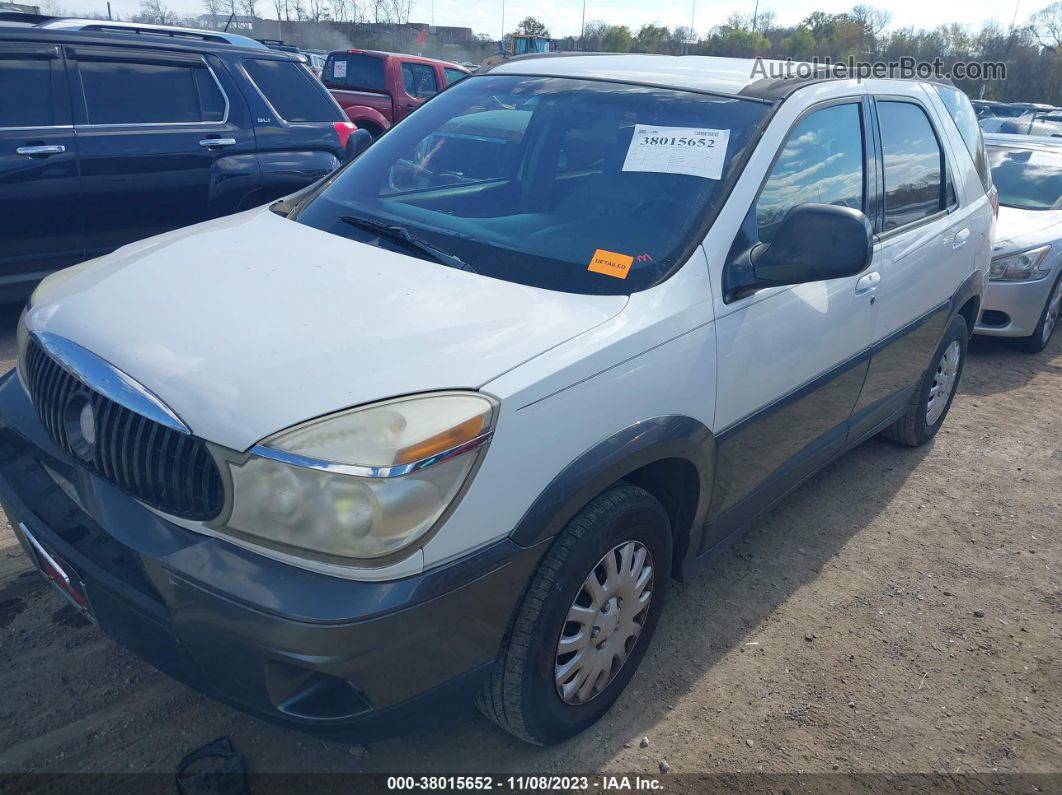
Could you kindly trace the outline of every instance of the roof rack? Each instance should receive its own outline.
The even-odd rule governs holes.
[[[256,49],[268,49],[265,45],[247,36],[224,32],[169,26],[107,20],[70,18],[3,12],[0,16],[0,22],[25,22],[42,29],[164,36],[176,39],[186,39],[246,47]]]

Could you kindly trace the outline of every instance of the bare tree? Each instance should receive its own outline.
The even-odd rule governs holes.
[[[1044,49],[1057,54],[1062,45],[1062,2],[1055,2],[1032,15],[1029,21],[1029,31],[1039,46]]]
[[[222,20],[224,12],[223,0],[202,0],[205,13],[210,17],[210,26],[217,27],[223,24]]]
[[[891,13],[865,4],[859,4],[854,6],[851,12],[851,16],[863,25],[864,29],[875,38],[879,37],[886,27],[890,24],[892,17]]]
[[[240,0],[240,4],[244,13],[252,22],[258,16],[257,9],[259,0]]]
[[[162,0],[141,0],[141,9],[139,14],[134,16],[134,21],[152,24],[169,25],[176,23],[176,14],[165,6]]]

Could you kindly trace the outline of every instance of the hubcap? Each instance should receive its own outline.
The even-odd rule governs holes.
[[[1062,279],[1059,279],[1049,300],[1048,304],[1042,332],[1042,339],[1044,343],[1048,342],[1058,321],[1062,307]]]
[[[948,346],[938,363],[929,392],[926,411],[926,423],[930,426],[934,425],[940,418],[955,388],[961,353],[961,347],[958,341],[954,340]]]
[[[605,555],[588,575],[570,608],[558,642],[555,664],[555,682],[558,694],[566,703],[576,705],[585,703],[601,693],[624,665],[637,642],[648,613],[653,584],[653,566],[649,550],[638,541],[628,541],[616,546]]]

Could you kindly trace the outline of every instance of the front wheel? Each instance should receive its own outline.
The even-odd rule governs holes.
[[[1019,344],[1027,351],[1033,353],[1039,353],[1047,346],[1057,326],[1062,308],[1062,274],[1060,274],[1048,298],[1037,326],[1033,334],[1020,340]]]
[[[886,437],[913,447],[921,446],[933,438],[943,423],[948,413],[960,379],[965,361],[969,336],[968,328],[964,316],[958,315],[951,320],[935,353],[930,367],[926,370],[911,398],[904,416],[883,432]]]
[[[531,581],[491,677],[476,699],[480,710],[503,729],[528,742],[545,745],[561,742],[590,726],[610,708],[634,674],[652,638],[667,588],[672,546],[668,516],[660,503],[642,488],[620,483],[585,505],[558,536]]]

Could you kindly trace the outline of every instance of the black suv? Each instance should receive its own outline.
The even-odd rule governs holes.
[[[0,13],[0,300],[20,299],[46,273],[151,235],[259,205],[302,188],[332,171],[344,158],[353,126],[328,92],[299,59],[239,35],[152,26]]]

